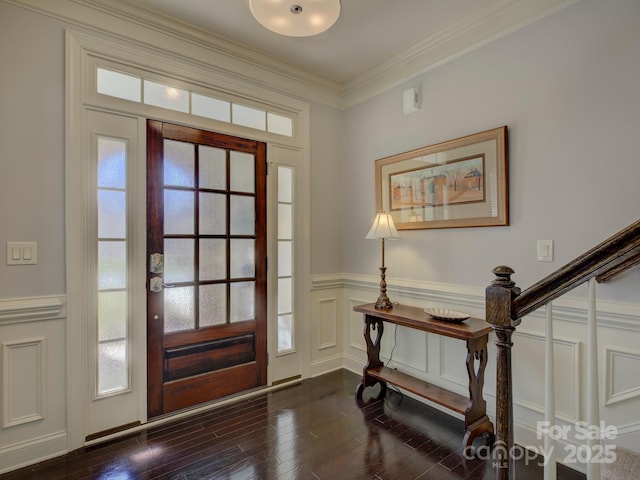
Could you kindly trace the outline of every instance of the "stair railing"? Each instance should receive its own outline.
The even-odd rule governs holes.
[[[547,304],[546,333],[552,338],[547,340],[546,362],[552,362],[545,367],[547,387],[551,386],[551,392],[545,394],[545,415],[547,420],[553,422],[555,415],[553,396],[553,365],[552,312],[551,301],[561,296],[584,283],[589,281],[588,346],[588,371],[593,372],[588,377],[587,422],[599,423],[598,415],[599,405],[597,386],[597,348],[595,308],[595,282],[604,282],[640,263],[640,219],[591,249],[522,292],[510,278],[514,272],[509,266],[497,266],[493,271],[495,278],[486,290],[486,321],[492,324],[496,335],[497,357],[496,414],[496,439],[494,450],[497,480],[511,480],[515,478],[514,458],[513,405],[511,352],[513,344],[512,336],[523,317]],[[597,465],[589,463],[588,480],[600,480]],[[555,461],[552,466],[545,469],[545,480],[553,480],[555,476]],[[552,443],[545,443],[545,452],[548,448]]]

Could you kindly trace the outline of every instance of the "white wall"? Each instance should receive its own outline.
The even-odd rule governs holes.
[[[515,269],[515,282],[523,289],[639,218],[640,196],[640,159],[635,140],[640,130],[640,96],[638,92],[640,41],[640,2],[632,0],[608,2],[582,0],[573,5],[408,82],[380,96],[346,111],[343,118],[344,196],[344,272],[375,275],[379,259],[379,244],[364,239],[375,211],[374,160],[383,157],[504,125],[509,127],[510,159],[510,226],[401,232],[403,240],[387,243],[388,283],[398,279],[410,279],[458,284],[486,286],[492,279],[491,268],[505,263]],[[601,288],[602,297],[631,302],[636,301],[640,270]],[[402,112],[402,91],[413,86],[422,92],[421,111],[406,116]],[[554,239],[555,262],[536,263],[536,239]]]

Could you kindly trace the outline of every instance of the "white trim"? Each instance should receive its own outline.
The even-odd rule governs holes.
[[[114,36],[170,54],[185,56],[182,52],[189,51],[191,61],[200,64],[221,77],[232,78],[241,83],[251,84],[287,95],[294,95],[335,108],[350,108],[422,73],[433,69],[464,54],[540,19],[572,4],[578,0],[491,0],[461,19],[449,25],[403,52],[345,84],[336,83],[305,72],[265,53],[245,47],[216,35],[186,24],[173,21],[163,16],[120,0],[89,0],[82,2],[71,0],[4,0],[11,4],[39,12],[70,24],[99,32],[108,32]]]
[[[0,299],[0,325],[4,324],[28,322],[51,320],[59,319],[66,316],[66,300],[64,296],[44,296],[40,297],[34,297],[7,299]]]

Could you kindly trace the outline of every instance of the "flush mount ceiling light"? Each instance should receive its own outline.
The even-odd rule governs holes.
[[[341,8],[340,0],[250,0],[250,6],[252,13],[259,23],[271,31],[288,36],[302,37],[315,35],[324,32],[336,22],[340,14]]]

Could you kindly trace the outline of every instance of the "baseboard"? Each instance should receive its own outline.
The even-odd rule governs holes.
[[[63,455],[67,453],[67,434],[65,430],[57,432],[0,448],[0,474],[15,470]]]

